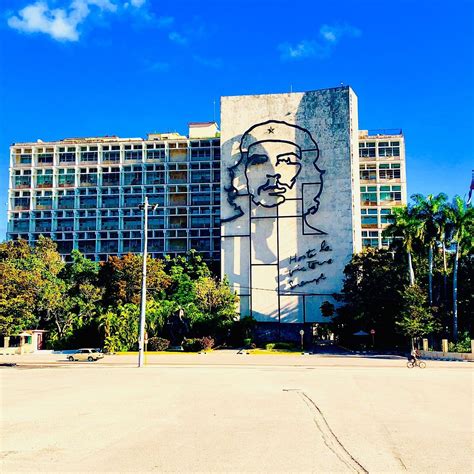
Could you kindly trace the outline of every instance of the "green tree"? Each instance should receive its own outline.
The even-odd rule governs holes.
[[[202,277],[197,280],[195,284],[196,304],[201,313],[199,320],[193,322],[196,329],[203,335],[210,335],[222,338],[229,329],[238,316],[237,309],[238,297],[231,289],[228,280],[219,281],[210,277]]]
[[[442,239],[442,228],[445,214],[444,209],[446,207],[447,197],[443,192],[435,196],[430,194],[426,197],[420,194],[413,195],[412,198],[415,202],[413,207],[413,211],[418,222],[418,236],[428,248],[428,280],[429,302],[430,306],[433,305],[433,265],[434,259],[433,254],[436,243]]]
[[[39,318],[35,311],[37,294],[38,279],[39,275],[35,273],[26,271],[18,268],[13,261],[4,260],[0,262],[0,334],[8,336],[18,333],[26,329],[37,328],[39,322]]]
[[[62,282],[58,276],[64,266],[64,262],[56,249],[56,244],[49,239],[40,236],[34,248],[30,247],[25,241],[11,241],[0,244],[0,325],[4,334],[10,334],[25,329],[37,328],[42,316],[61,303],[62,295]]]
[[[447,211],[449,220],[453,228],[452,237],[452,241],[454,248],[453,285],[453,338],[456,343],[458,339],[458,272],[460,256],[473,253],[474,245],[474,208],[466,204],[461,197],[456,196]]]
[[[361,329],[368,331],[375,328],[378,335],[378,339],[381,344],[393,345],[398,342],[395,327],[395,323],[402,307],[401,292],[408,282],[405,269],[406,265],[401,255],[384,249],[375,249],[369,248],[353,256],[351,262],[345,267],[342,293],[337,298],[342,304],[337,310],[337,316],[334,321],[334,327],[345,342],[350,342],[351,335]]]
[[[413,267],[413,260],[412,255],[414,250],[414,246],[417,238],[417,230],[419,223],[417,218],[411,207],[407,206],[392,209],[392,223],[384,230],[383,235],[400,239],[401,243],[407,254],[408,262],[408,273],[411,286],[415,284],[415,275]]]
[[[176,302],[165,299],[161,300],[152,300],[147,302],[146,309],[146,326],[149,338],[158,336],[163,337],[167,321],[170,316],[178,310],[179,306]]]
[[[323,316],[329,318],[333,316],[335,312],[335,308],[334,304],[333,304],[328,301],[324,301],[321,305],[320,307],[321,313]]]
[[[138,343],[139,307],[131,302],[114,308],[110,307],[99,316],[100,327],[104,332],[104,349],[109,352],[125,351],[137,349]]]
[[[400,316],[396,322],[398,328],[404,335],[415,339],[439,331],[441,328],[439,321],[435,318],[428,305],[425,293],[418,285],[408,286],[408,287],[401,292],[403,305]]]

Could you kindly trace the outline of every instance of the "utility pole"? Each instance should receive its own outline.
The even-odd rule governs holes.
[[[148,232],[148,208],[150,207],[153,211],[157,208],[157,204],[149,207],[147,195],[145,196],[144,203],[139,205],[139,208],[144,211],[143,240],[142,238],[143,243],[142,258],[143,258],[142,271],[141,303],[140,310],[140,323],[139,342],[138,340],[139,348],[138,367],[143,367],[144,363],[145,330],[146,299],[146,291],[147,287],[146,283],[147,267],[147,254]]]

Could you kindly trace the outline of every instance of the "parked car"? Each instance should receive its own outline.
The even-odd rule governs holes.
[[[103,353],[100,352],[96,349],[86,348],[82,348],[84,349],[79,349],[74,353],[68,356],[68,360],[71,361],[77,360],[78,361],[86,361],[86,360],[90,362],[95,361],[104,357]]]

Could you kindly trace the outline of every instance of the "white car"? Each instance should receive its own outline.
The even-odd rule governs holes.
[[[67,357],[70,362],[75,360],[80,361],[86,361],[86,360],[90,362],[95,361],[104,357],[103,353],[100,352],[96,349],[86,348],[78,349],[75,353],[70,355]]]

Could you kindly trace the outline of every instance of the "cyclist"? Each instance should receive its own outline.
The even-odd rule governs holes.
[[[412,363],[415,364],[416,364],[418,360],[420,354],[418,350],[414,346],[411,351],[410,357],[410,361],[414,362]]]

